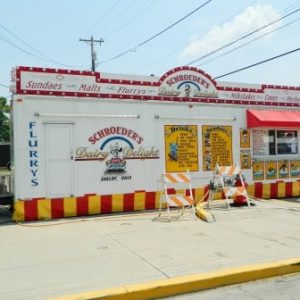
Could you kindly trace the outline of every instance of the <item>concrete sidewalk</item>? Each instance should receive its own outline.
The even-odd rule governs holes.
[[[203,273],[252,264],[272,262],[300,256],[300,203],[269,200],[250,208],[236,208],[228,211],[220,201],[212,211],[216,219],[215,223],[206,223],[198,219],[194,221],[189,214],[175,222],[151,221],[158,213],[150,213],[104,217],[94,217],[78,219],[66,219],[55,221],[27,223],[23,225],[13,224],[0,226],[1,245],[0,250],[0,299],[44,299],[131,284],[171,278],[178,276]]]

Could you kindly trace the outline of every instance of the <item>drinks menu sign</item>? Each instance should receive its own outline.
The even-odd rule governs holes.
[[[165,137],[166,172],[186,172],[187,170],[192,171],[198,171],[198,140],[197,125],[165,125],[164,129]]]

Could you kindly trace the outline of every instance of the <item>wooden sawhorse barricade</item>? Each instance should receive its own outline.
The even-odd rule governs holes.
[[[179,173],[163,173],[162,175],[161,182],[163,185],[162,191],[160,197],[159,214],[157,218],[161,217],[162,209],[163,204],[165,204],[168,215],[168,220],[171,221],[170,208],[174,207],[181,208],[181,214],[177,218],[183,215],[185,209],[190,207],[194,218],[196,217],[194,203],[194,197],[192,191],[191,177],[189,172],[181,172]]]
[[[251,206],[250,203],[249,198],[243,177],[241,173],[241,169],[238,165],[226,166],[219,166],[217,163],[214,173],[212,182],[212,186],[218,191],[224,192],[225,198],[227,205],[228,209],[230,209],[230,199],[233,199],[234,197],[241,196],[245,197],[245,200],[249,208]],[[209,195],[208,204],[209,209],[211,207],[214,196],[215,191],[211,190]],[[241,186],[235,186],[234,184],[238,180]]]

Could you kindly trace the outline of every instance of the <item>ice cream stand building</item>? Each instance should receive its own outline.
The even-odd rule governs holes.
[[[17,67],[12,72],[13,87],[12,112],[13,134],[14,208],[14,219],[18,221],[28,220],[51,219],[74,216],[156,209],[159,203],[159,191],[158,182],[163,172],[191,171],[195,197],[203,197],[216,163],[226,166],[239,163],[248,184],[248,191],[253,197],[266,198],[300,196],[300,157],[299,153],[300,87],[215,82],[210,75],[199,69],[188,67],[175,68],[158,77],[151,76],[147,77],[71,70],[25,67]]]

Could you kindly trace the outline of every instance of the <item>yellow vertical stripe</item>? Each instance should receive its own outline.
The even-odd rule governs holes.
[[[248,185],[247,190],[249,196],[254,197],[255,193],[254,195],[254,184],[250,185]]]
[[[69,217],[76,216],[77,214],[77,206],[76,197],[66,197],[62,200],[64,200],[64,215],[65,217]]]
[[[199,188],[195,189],[195,201],[196,203],[201,200],[204,201],[205,201],[204,197],[205,193],[205,188]]]
[[[271,184],[269,183],[265,183],[263,184],[262,197],[264,199],[270,199],[271,197]]]
[[[296,181],[292,183],[292,195],[293,197],[300,196],[300,182],[298,181]]]
[[[113,195],[112,196],[112,212],[122,212],[124,211],[123,206],[123,201],[124,197],[123,194],[115,194]]]
[[[285,196],[285,182],[278,182],[278,187],[277,185],[278,189],[277,192],[278,198],[284,198]]]
[[[40,220],[49,220],[52,218],[51,213],[51,200],[47,198],[48,199],[41,199],[37,200],[38,218]]]
[[[213,196],[213,200],[219,200],[223,198],[222,193],[222,191],[218,191],[214,193]]]
[[[157,191],[155,194],[155,208],[158,209],[160,204],[160,199],[163,195],[164,197],[164,195],[163,191],[159,192],[161,191]],[[165,203],[164,206],[165,208]]]
[[[101,210],[101,205],[100,196],[94,195],[88,197],[88,214],[91,215],[96,214],[100,214]]]
[[[14,210],[12,219],[17,222],[24,221],[25,217],[24,205],[24,201],[23,201],[18,200],[14,202]]]
[[[136,192],[134,195],[134,209],[135,211],[140,210],[145,210],[145,197],[146,193],[144,192]]]

